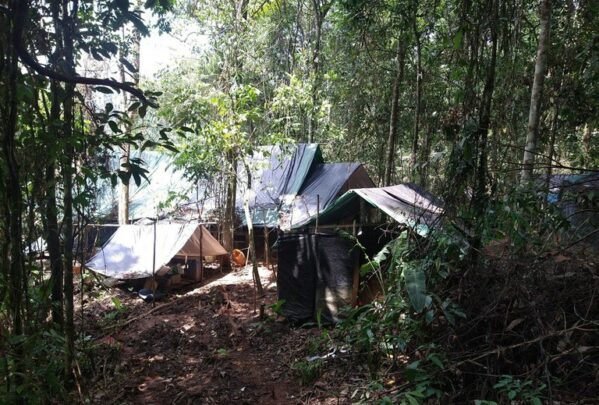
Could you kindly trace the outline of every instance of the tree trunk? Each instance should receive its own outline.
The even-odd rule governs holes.
[[[73,216],[73,164],[75,159],[74,118],[74,106],[75,86],[71,84],[65,84],[65,99],[63,104],[64,114],[63,130],[65,139],[65,145],[63,167],[63,176],[64,192],[63,201],[64,217],[63,221],[64,259],[65,263],[64,280],[65,340],[66,344],[65,357],[65,375],[71,375],[75,349],[74,307],[73,298]],[[74,8],[71,16],[66,3],[63,9],[63,20],[65,72],[71,76],[75,76],[74,45],[74,19],[77,13],[77,2],[74,2]]]
[[[554,160],[556,132],[557,132],[559,117],[559,99],[555,104],[553,118],[551,128],[550,138],[548,148],[547,164],[546,173],[545,188],[547,193],[549,193],[550,184],[552,173]]]
[[[414,121],[413,134],[412,150],[410,166],[410,172],[413,181],[416,174],[416,167],[418,163],[418,149],[420,124],[422,89],[422,76],[421,53],[421,34],[417,28],[417,7],[418,3],[416,1],[413,22],[413,29],[415,37],[416,49],[416,85]]]
[[[421,166],[419,173],[420,181],[421,186],[426,189],[428,185],[428,177],[430,162],[431,144],[434,134],[434,122],[429,121],[426,125],[425,130],[425,136],[423,152]]]
[[[50,261],[51,273],[50,280],[52,287],[52,320],[61,330],[64,326],[63,289],[64,275],[58,221],[58,209],[56,199],[56,187],[58,180],[56,175],[57,161],[57,156],[49,156],[45,172],[45,179],[47,188],[45,206],[46,239]],[[62,137],[61,120],[61,98],[59,94],[63,94],[59,83],[55,80],[51,80],[50,85],[52,98],[48,128],[51,128],[52,141],[57,142]],[[59,69],[63,46],[62,27],[60,23],[60,2],[52,2],[51,7],[52,17],[55,30],[56,49],[50,58],[50,64]]]
[[[229,167],[229,171],[226,175],[226,187],[225,208],[223,224],[223,245],[226,250],[230,252],[234,249],[234,238],[235,216],[236,193],[237,183],[236,165],[237,161],[234,150],[227,151],[227,159]]]
[[[121,181],[119,190],[118,213],[118,224],[128,224],[130,211],[130,182],[125,183]],[[132,72],[133,84],[137,88],[139,84],[140,54],[141,33],[133,26],[131,35],[132,39],[131,52],[132,59],[130,61],[136,71]],[[122,170],[127,170],[122,166],[129,163],[131,147],[128,143],[121,148],[120,166]],[[132,111],[128,113],[130,123],[126,124],[124,130],[126,133],[131,131],[137,115],[136,111]],[[123,110],[127,109],[130,99],[128,93],[123,92]],[[128,81],[125,72],[125,66],[121,63],[119,67],[122,82]],[[141,2],[138,1],[136,8],[141,7]],[[125,34],[123,34],[123,41],[125,38]],[[128,57],[126,53],[123,57]]]
[[[497,34],[498,16],[497,9],[499,0],[491,1],[494,12],[490,21],[491,33],[491,58],[487,67],[486,78],[481,101],[481,105],[479,115],[479,121],[477,138],[478,142],[478,159],[476,179],[475,201],[479,204],[478,209],[482,214],[484,207],[484,201],[486,192],[487,174],[487,141],[490,123],[492,100],[494,90],[496,66],[497,42]]]
[[[397,66],[396,73],[393,84],[390,118],[388,141],[387,142],[388,146],[384,176],[384,185],[388,186],[392,184],[394,172],[394,166],[396,143],[398,128],[399,104],[399,100],[400,86],[403,80],[405,61],[405,45],[401,38],[398,40],[397,49],[396,62]]]
[[[549,44],[551,9],[551,0],[542,0],[540,7],[540,31],[536,59],[534,76],[532,89],[525,148],[520,179],[522,185],[529,183],[532,179],[533,170],[538,139],[539,127],[543,89],[547,63],[547,55]]]
[[[118,214],[118,224],[129,224],[129,212],[130,190],[130,186],[129,182],[124,182],[121,180],[119,184]],[[124,165],[129,164],[130,154],[130,146],[131,145],[127,144],[121,147],[121,153],[120,160],[121,170],[127,170]]]
[[[478,259],[480,250],[482,246],[481,226],[483,225],[487,202],[487,141],[490,122],[492,101],[494,90],[496,67],[496,60],[498,37],[497,33],[498,17],[498,0],[490,1],[493,12],[490,22],[491,38],[491,57],[486,71],[486,75],[479,113],[479,121],[478,130],[476,135],[478,154],[478,158],[475,182],[475,189],[472,204],[476,220],[476,230],[472,241],[474,260]]]
[[[0,102],[0,118],[1,172],[2,176],[0,189],[3,199],[2,219],[0,225],[2,233],[2,273],[6,277],[7,293],[8,299],[6,303],[9,333],[15,336],[20,336],[24,334],[24,322],[22,318],[23,296],[27,285],[23,285],[24,262],[22,244],[22,216],[23,208],[20,184],[20,169],[17,161],[16,150],[16,140],[18,109],[19,102],[17,88],[19,69],[13,44],[15,39],[20,39],[22,27],[25,19],[25,11],[23,7],[19,7],[19,1],[13,0],[8,5],[14,14],[5,19],[4,14],[0,19],[2,23],[2,43],[0,47],[0,71],[2,79],[0,83],[0,89],[2,96]],[[14,363],[9,366],[7,361],[7,367],[9,372],[5,381],[5,386],[10,396],[21,385],[24,371],[22,363],[23,344],[11,345],[14,351]],[[14,399],[16,403],[24,403],[17,395]]]
[[[49,156],[49,162],[45,170],[46,193],[45,204],[45,230],[47,246],[50,262],[51,273],[50,280],[52,287],[52,305],[51,309],[53,322],[61,328],[64,322],[63,312],[63,265],[61,253],[58,220],[58,209],[56,201],[56,166],[55,157]],[[56,129],[60,118],[59,84],[55,81],[51,81],[51,85],[52,101],[50,113],[50,123],[49,128],[52,128],[54,139],[58,139],[60,135]]]
[[[263,231],[264,241],[264,258],[265,264],[267,268],[270,266],[270,256],[269,235],[269,230],[267,226],[264,226]],[[266,221],[263,222],[266,224]]]
[[[464,81],[464,93],[462,107],[463,110],[462,115],[463,124],[467,125],[474,109],[476,98],[475,84],[476,80],[476,69],[479,63],[479,52],[480,20],[472,10],[471,1],[464,1],[462,12],[462,32],[469,33],[468,40],[469,52],[467,52],[468,66]],[[469,20],[474,20],[474,23],[470,23]]]
[[[321,57],[322,27],[326,16],[332,4],[332,1],[321,3],[321,0],[312,0],[314,16],[314,37],[312,53],[312,73],[313,77],[311,89],[311,97],[312,103],[309,120],[308,121],[308,142],[312,144],[315,140],[315,134],[317,130],[318,124],[317,116],[319,108],[319,94],[321,82],[320,68],[321,64],[320,57]]]
[[[253,218],[250,211],[250,200],[252,193],[251,188],[252,184],[251,173],[249,165],[244,162],[247,175],[247,189],[245,193],[243,204],[247,223],[249,243],[249,249],[248,254],[252,253],[252,273],[258,296],[263,298],[264,293],[259,274],[257,262],[257,254],[255,244],[255,236],[253,226]]]
[[[591,162],[591,134],[592,132],[588,123],[586,123],[583,129],[582,146],[582,167],[586,168]]]

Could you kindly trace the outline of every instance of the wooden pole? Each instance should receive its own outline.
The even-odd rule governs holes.
[[[316,219],[315,228],[315,232],[318,233],[319,219],[319,213],[320,197],[318,193],[317,195],[317,206]]]
[[[156,242],[157,222],[157,218],[154,219],[153,230],[153,250],[152,271],[152,298],[153,296],[152,302],[153,308],[155,305],[156,285],[155,274],[156,252]]]
[[[204,226],[200,225],[200,243],[199,241],[200,249],[199,265],[200,271],[200,283],[203,282],[203,244],[202,246],[203,238],[203,227]]]
[[[269,236],[269,232],[268,228],[265,222],[265,226],[263,227],[264,243],[264,259],[266,267],[269,268],[270,266],[270,261]]]

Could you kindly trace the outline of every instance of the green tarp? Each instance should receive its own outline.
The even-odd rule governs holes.
[[[441,201],[430,193],[413,184],[405,183],[400,185],[378,188],[367,188],[353,189],[344,194],[319,214],[319,224],[333,224],[354,219],[359,213],[361,199],[382,211],[397,222],[412,227],[419,233],[423,235],[428,234],[429,230],[440,222],[443,211],[443,205]],[[298,225],[293,228],[299,228],[303,225]],[[308,223],[313,225],[314,219]]]

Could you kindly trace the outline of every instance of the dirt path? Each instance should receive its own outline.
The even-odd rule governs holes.
[[[114,292],[127,310],[119,321],[133,320],[126,327],[100,338],[104,348],[103,360],[96,359],[96,378],[92,392],[93,402],[148,404],[222,403],[271,404],[297,403],[301,394],[301,386],[289,368],[294,360],[304,356],[304,346],[309,336],[315,334],[315,330],[293,328],[272,318],[265,321],[259,320],[259,308],[254,312],[254,288],[249,270],[239,270],[217,278],[208,284],[179,295],[172,295],[165,301],[166,305],[144,316],[153,307],[120,290]],[[101,331],[97,323],[114,311],[111,304],[113,296],[98,300],[89,311],[88,326],[97,339]],[[269,271],[261,267],[261,277],[267,293],[263,301],[268,306],[276,301],[276,290]]]

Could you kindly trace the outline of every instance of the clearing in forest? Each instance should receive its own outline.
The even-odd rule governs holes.
[[[84,327],[98,345],[93,357],[94,378],[88,383],[93,402],[112,403],[233,403],[262,404],[303,403],[312,401],[337,403],[337,392],[330,392],[322,385],[307,390],[302,388],[291,367],[295,360],[305,358],[305,346],[308,338],[320,333],[317,329],[294,328],[273,318],[269,305],[277,301],[273,272],[260,266],[260,274],[267,295],[254,304],[255,297],[251,269],[247,267],[225,274],[219,273],[203,286],[172,294],[156,304],[146,303],[133,294],[117,288],[110,289],[86,305]],[[260,305],[262,301],[266,306],[267,319],[259,320]]]

